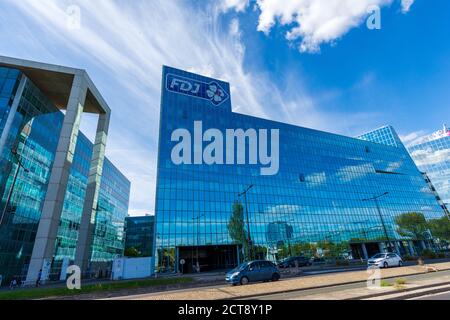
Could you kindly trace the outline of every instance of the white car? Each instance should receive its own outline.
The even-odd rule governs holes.
[[[401,257],[397,254],[395,253],[378,253],[368,260],[368,267],[377,267],[381,268],[396,267],[400,267],[403,265],[403,261]]]

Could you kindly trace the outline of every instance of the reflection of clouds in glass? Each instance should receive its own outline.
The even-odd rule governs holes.
[[[390,162],[387,168],[386,167],[386,171],[391,172],[393,172],[397,170],[403,165],[403,161],[399,161],[395,162]]]
[[[422,193],[431,194],[433,193],[428,186],[425,186],[420,189],[420,190]]]
[[[411,153],[411,154],[415,161],[417,166],[424,166],[442,163],[448,161],[450,161],[450,149],[440,150],[433,150],[430,146],[429,148],[416,150]]]
[[[339,169],[335,175],[340,181],[345,182],[349,182],[366,177],[369,173],[373,173],[374,171],[373,167],[369,165],[365,164],[363,164],[359,165],[345,166]]]
[[[327,178],[325,172],[316,172],[318,173],[313,173],[306,176],[305,179],[308,182],[312,182],[316,184],[324,184],[327,182]]]
[[[266,210],[265,212],[271,214],[291,214],[300,212],[301,206],[297,205],[277,205],[275,206],[269,206]]]

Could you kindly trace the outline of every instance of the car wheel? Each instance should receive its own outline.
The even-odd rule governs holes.
[[[387,262],[384,262],[383,266],[384,268],[388,268],[389,266]]]
[[[280,275],[278,273],[274,273],[272,276],[272,281],[278,281],[280,279]]]
[[[241,286],[242,285],[245,285],[249,283],[249,279],[246,277],[242,277],[240,281]]]
[[[399,267],[402,267],[403,266],[403,262],[400,260],[398,264]]]

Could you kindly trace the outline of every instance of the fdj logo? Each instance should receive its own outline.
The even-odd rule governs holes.
[[[169,91],[194,97],[206,100],[208,100],[216,106],[220,105],[225,101],[229,99],[228,95],[222,87],[218,83],[214,81],[207,83],[196,80],[183,77],[172,74],[168,74],[166,77],[166,89]]]

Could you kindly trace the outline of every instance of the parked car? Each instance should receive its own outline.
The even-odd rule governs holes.
[[[401,257],[398,254],[394,253],[379,253],[371,257],[368,261],[368,267],[374,267],[372,266],[383,268],[393,267],[396,266],[400,267],[403,265],[403,261]]]
[[[294,257],[290,257],[283,260],[277,265],[280,268],[284,268],[301,267],[310,266],[311,264],[310,259],[306,257],[302,256],[298,256]]]
[[[326,264],[326,259],[322,257],[314,257],[310,259],[311,266],[312,265],[322,265]]]
[[[234,269],[227,273],[225,278],[226,282],[235,285],[239,284],[244,285],[248,284],[249,282],[270,281],[278,281],[280,278],[280,274],[275,264],[269,261],[263,260],[257,260],[243,263]]]

